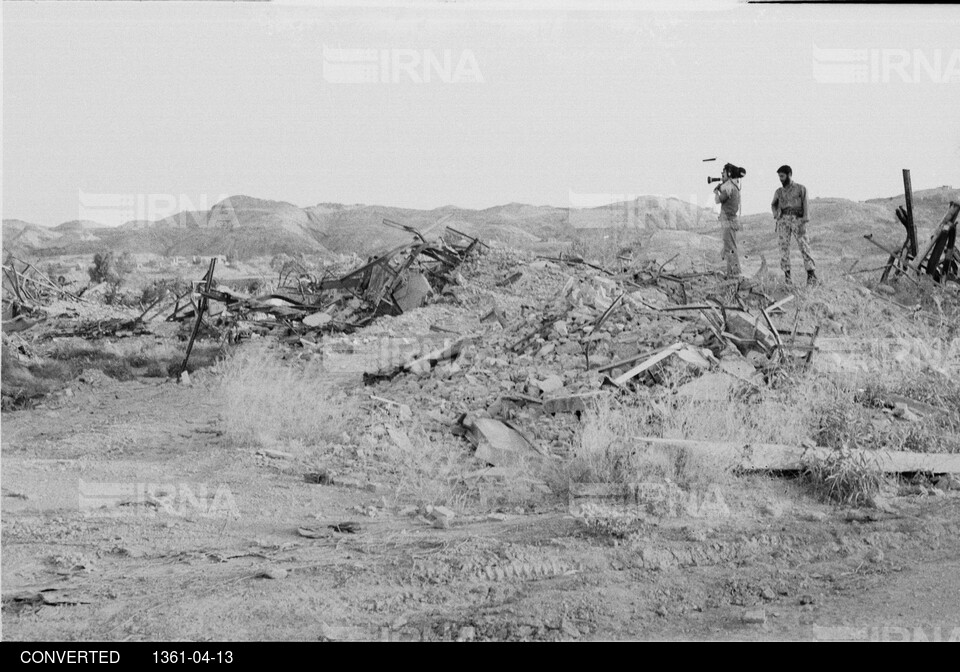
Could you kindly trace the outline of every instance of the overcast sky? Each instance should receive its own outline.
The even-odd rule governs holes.
[[[322,202],[381,204],[426,209],[449,204],[477,209],[509,202],[585,206],[642,194],[670,195],[711,205],[713,195],[705,180],[727,160],[745,167],[744,213],[765,211],[777,185],[776,168],[786,162],[812,195],[864,199],[901,193],[901,167],[912,169],[914,189],[960,184],[960,6],[719,5],[686,11],[624,11],[620,2],[601,11],[581,11],[573,3],[559,9],[512,9],[509,2],[356,9],[252,3],[20,3],[3,3],[3,216],[49,225],[78,218],[84,197],[162,195],[184,205],[212,205],[223,194],[242,194],[307,206]]]

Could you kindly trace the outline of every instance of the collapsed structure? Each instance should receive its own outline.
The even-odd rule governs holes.
[[[934,229],[928,243],[921,253],[919,252],[917,228],[914,218],[912,189],[910,169],[903,169],[905,205],[897,208],[895,212],[898,221],[904,226],[906,233],[905,239],[899,250],[892,250],[873,240],[871,233],[863,237],[890,255],[881,275],[881,283],[890,282],[904,276],[913,282],[913,275],[926,274],[938,283],[953,282],[960,282],[960,250],[956,248],[957,228],[957,219],[960,212],[960,204],[954,201],[950,202],[946,213]]]
[[[684,272],[666,270],[676,256],[665,261],[624,259],[620,268],[605,268],[572,254],[537,259],[496,248],[476,261],[482,270],[465,282],[458,269],[486,244],[448,226],[439,237],[389,220],[384,223],[408,232],[411,239],[341,274],[313,274],[303,265],[289,264],[281,269],[276,289],[250,297],[215,281],[217,258],[211,259],[206,276],[185,292],[162,292],[135,317],[72,321],[70,331],[44,330],[48,334],[94,338],[144,333],[154,321],[180,322],[191,330],[180,372],[185,372],[193,344],[202,332],[233,342],[252,336],[269,336],[302,349],[301,357],[335,353],[338,345],[348,346],[339,354],[354,355],[353,345],[392,331],[398,320],[414,327],[414,333],[441,332],[443,343],[415,335],[417,350],[408,356],[393,351],[376,366],[362,368],[364,383],[380,386],[376,394],[423,401],[424,408],[436,403],[434,392],[460,415],[448,428],[474,442],[477,458],[489,464],[542,463],[565,456],[580,418],[606,397],[642,391],[679,375],[677,394],[700,399],[760,389],[788,363],[806,368],[820,348],[817,342],[823,324],[827,333],[839,333],[829,310],[803,312],[792,295],[776,300],[761,291],[762,283],[723,282],[714,271]],[[458,314],[472,317],[449,322],[426,318],[444,307],[437,305],[406,319],[432,296],[458,305]],[[781,465],[793,465],[794,453],[777,449]],[[63,296],[38,276],[35,280],[53,295]],[[911,413],[940,413],[911,406]],[[24,275],[19,267],[9,273],[15,279]],[[531,422],[542,415],[552,418],[549,422]],[[355,359],[349,371],[361,376]],[[912,455],[906,465],[920,465]],[[379,315],[393,318],[373,323]]]
[[[183,320],[195,317],[195,326],[189,342],[182,370],[186,369],[191,347],[206,317],[213,328],[227,334],[230,341],[235,342],[254,334],[272,333],[289,342],[314,342],[325,332],[349,333],[365,326],[378,316],[401,314],[421,306],[428,296],[442,293],[449,283],[457,281],[457,267],[484,243],[450,227],[445,227],[444,235],[428,238],[430,230],[422,231],[385,219],[384,224],[406,230],[413,239],[371,259],[340,277],[317,277],[302,271],[295,274],[282,270],[278,290],[266,296],[246,297],[223,287],[215,287],[213,278],[217,259],[212,259],[206,277],[197,287],[188,305],[180,306],[179,299],[170,319]]]

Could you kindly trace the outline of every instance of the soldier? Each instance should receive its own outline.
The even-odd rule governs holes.
[[[775,220],[781,254],[781,265],[787,284],[791,284],[790,240],[791,236],[796,238],[806,269],[808,286],[814,286],[819,282],[815,272],[816,265],[811,255],[806,235],[806,226],[809,221],[808,201],[806,187],[792,180],[792,168],[788,165],[783,165],[777,171],[782,186],[776,190],[772,203],[772,210]]]
[[[738,217],[740,206],[740,188],[735,179],[742,175],[741,169],[727,162],[722,171],[722,182],[714,189],[715,197],[715,202],[721,205],[719,220],[721,225],[723,246],[721,256],[726,262],[726,272],[728,279],[739,279],[741,275],[736,233],[740,228]]]

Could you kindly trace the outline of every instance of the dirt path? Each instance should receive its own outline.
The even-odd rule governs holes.
[[[560,504],[491,518],[490,511],[464,511],[448,529],[436,529],[379,491],[305,483],[301,462],[226,445],[217,419],[215,391],[202,378],[194,387],[143,381],[120,383],[108,380],[82,388],[53,407],[3,414],[3,636],[7,639],[126,640],[513,639],[796,639],[930,637],[938,626],[945,640],[960,623],[959,496],[899,500],[897,514],[852,514],[819,506],[788,482],[753,477],[742,483],[753,499],[730,499],[732,516],[721,519],[668,518],[615,545],[610,538],[591,533]],[[756,493],[796,503],[782,512],[758,513]],[[360,526],[354,533],[332,530],[330,524],[349,521]]]

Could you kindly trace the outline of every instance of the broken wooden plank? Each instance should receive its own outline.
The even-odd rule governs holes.
[[[885,280],[888,276],[889,270],[896,268],[900,273],[900,275],[906,275],[907,278],[916,285],[919,286],[916,280],[910,276],[905,274],[908,267],[901,265],[900,261],[904,251],[902,248],[901,253],[897,253],[889,249],[872,239],[872,234],[864,234],[864,238],[875,245],[882,250],[888,253],[889,257],[882,280]]]
[[[918,255],[910,267],[919,274],[921,268],[926,268],[927,273],[930,273],[930,268],[926,266],[927,258],[933,250],[942,235],[948,232],[951,226],[955,222],[960,211],[960,204],[951,200],[948,210],[934,231],[928,244],[923,253]]]
[[[542,409],[545,414],[554,414],[564,412],[582,414],[589,410],[596,410],[598,406],[598,401],[605,393],[598,390],[572,395],[567,395],[560,397],[553,397],[542,400]]]
[[[685,449],[712,461],[718,461],[728,466],[751,471],[794,471],[802,469],[805,459],[823,459],[836,454],[837,450],[826,447],[808,447],[790,445],[746,442],[721,442],[645,437],[637,437],[635,441],[645,444]],[[871,450],[850,449],[852,455],[876,462],[878,469],[885,473],[960,473],[960,453],[921,453],[905,451]]]
[[[782,350],[783,346],[783,342],[777,329],[774,325],[769,315],[765,309],[761,308],[761,312],[765,320],[768,327],[773,335],[776,342],[777,347]]]
[[[679,341],[661,351],[657,354],[649,358],[640,364],[624,373],[611,381],[615,384],[621,386],[626,382],[660,362],[664,360],[687,345],[683,342]]]
[[[495,284],[499,287],[505,287],[510,285],[514,283],[520,279],[523,275],[522,271],[517,271],[512,274],[504,279]]]
[[[401,369],[414,372],[419,372],[430,368],[438,362],[457,357],[465,345],[473,340],[471,337],[466,337],[457,340],[451,344],[442,348],[439,348],[423,356],[407,362],[401,365]]]
[[[586,368],[590,369],[590,363],[589,356],[592,343],[598,335],[601,327],[618,306],[619,306],[626,295],[625,293],[621,293],[606,309],[594,323],[590,329],[590,335],[585,339],[586,343],[582,346],[584,352],[586,363]]]
[[[795,296],[792,294],[768,306],[765,310],[769,313],[773,313],[775,311],[780,310],[782,306],[794,300]]]

